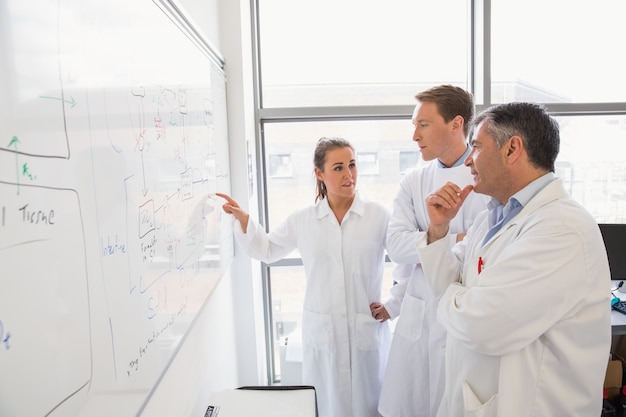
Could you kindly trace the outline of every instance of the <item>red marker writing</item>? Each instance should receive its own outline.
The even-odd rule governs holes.
[[[483,262],[482,257],[479,257],[478,262],[478,273],[479,275],[482,271],[484,263]]]

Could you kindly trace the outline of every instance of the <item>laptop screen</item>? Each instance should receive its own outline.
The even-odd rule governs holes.
[[[611,280],[626,280],[626,250],[624,246],[626,243],[626,224],[599,224],[599,226],[604,242],[609,262],[611,276]]]

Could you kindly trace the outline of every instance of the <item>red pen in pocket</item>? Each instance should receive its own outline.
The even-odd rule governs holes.
[[[481,273],[483,268],[483,263],[484,265],[482,257],[479,257],[478,262],[478,274],[480,274]]]

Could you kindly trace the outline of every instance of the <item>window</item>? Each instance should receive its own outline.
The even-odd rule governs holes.
[[[276,122],[263,124],[265,151],[268,155],[276,155],[289,144],[292,170],[292,176],[288,178],[275,177],[271,175],[266,179],[268,216],[269,229],[278,225],[291,213],[299,208],[313,204],[315,197],[315,177],[313,171],[313,153],[316,141],[322,136],[338,136],[350,141],[357,153],[357,166],[358,170],[357,187],[360,193],[366,197],[387,203],[390,208],[402,174],[396,162],[401,152],[416,152],[417,146],[412,140],[413,126],[408,118],[398,120],[372,121],[365,120],[349,121]],[[369,152],[359,152],[361,148]]]
[[[272,177],[292,177],[292,171],[291,154],[270,154],[269,159],[269,175]]]
[[[626,223],[626,93],[622,87],[626,82],[622,51],[626,30],[620,19],[626,14],[626,2],[607,0],[581,5],[563,0],[518,2],[511,0],[446,0],[427,2],[396,0],[384,3],[352,0],[307,2],[300,0],[254,0],[256,7],[259,100],[257,104],[260,155],[270,155],[256,164],[265,166],[266,178],[259,177],[264,220],[269,230],[283,221],[289,213],[315,201],[312,153],[316,140],[323,136],[342,136],[356,146],[359,193],[391,206],[402,175],[422,162],[417,146],[412,140],[413,127],[410,120],[417,92],[439,84],[454,84],[474,92],[478,111],[494,103],[525,100],[544,103],[561,124],[561,151],[555,168],[573,197],[585,205],[600,223]],[[265,267],[272,317],[268,325],[270,382],[288,381],[297,370],[287,358],[289,344],[297,351],[298,326],[304,288],[304,275],[298,253],[292,253],[290,258]],[[385,278],[391,286],[390,267]]]
[[[413,126],[409,119],[374,121],[361,120],[355,121],[297,122],[273,122],[263,124],[265,150],[268,155],[276,155],[289,143],[293,176],[288,178],[269,175],[266,179],[268,224],[270,230],[278,225],[291,213],[300,208],[313,204],[315,197],[315,178],[313,172],[313,152],[316,140],[323,136],[338,136],[349,140],[357,151],[357,188],[364,197],[386,203],[390,207],[402,175],[397,162],[401,153],[416,153],[417,145],[412,140]],[[270,359],[273,371],[271,382],[298,383],[299,362],[290,359],[298,356],[302,305],[305,285],[304,269],[296,251],[283,260],[266,267],[265,272],[271,281],[271,322],[267,326],[273,346],[267,349],[273,354]],[[382,296],[386,294],[392,283],[392,263],[386,267],[384,288]],[[358,149],[368,149],[368,152],[359,152]]]
[[[626,98],[626,89],[617,87],[626,85],[626,72],[624,68],[623,41],[626,37],[626,27],[623,23],[623,17],[626,13],[626,2],[611,0],[602,0],[574,5],[566,0],[531,0],[520,3],[514,0],[490,1],[492,11],[491,22],[492,102],[498,103],[516,100],[525,100],[546,103],[575,103],[624,102]]]
[[[626,223],[626,116],[572,116],[568,117],[557,117],[561,130],[561,147],[557,163],[557,172],[564,180],[572,196],[589,210],[599,223]]]
[[[357,152],[357,166],[359,175],[375,175],[379,173],[378,158],[378,154],[375,152]]]
[[[445,0],[431,1],[395,0],[382,3],[369,0],[319,0],[314,2],[299,0],[258,0],[260,68],[263,107],[310,107],[414,104],[413,95],[428,84],[451,83],[466,87],[469,37],[469,9],[467,0]]]
[[[275,367],[274,382],[281,381],[283,385],[296,385],[301,384],[300,375],[301,370],[299,362],[301,351],[300,327],[302,318],[302,307],[304,299],[305,280],[304,267],[300,266],[271,267],[272,299],[272,328],[274,329],[275,347],[272,351]],[[385,294],[393,283],[392,274],[392,264],[388,263],[386,267],[383,291]]]
[[[405,173],[409,171],[418,166],[420,154],[418,151],[401,151],[398,156],[399,158],[399,169],[400,173]]]

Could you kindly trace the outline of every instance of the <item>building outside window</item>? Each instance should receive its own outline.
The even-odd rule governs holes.
[[[374,175],[379,174],[378,156],[377,152],[357,152],[357,165],[358,171],[360,175]]]
[[[293,175],[292,171],[291,154],[270,154],[269,157],[269,177],[292,177]]]
[[[410,171],[418,166],[420,162],[420,153],[417,151],[401,151],[398,155],[399,170],[402,174]]]

